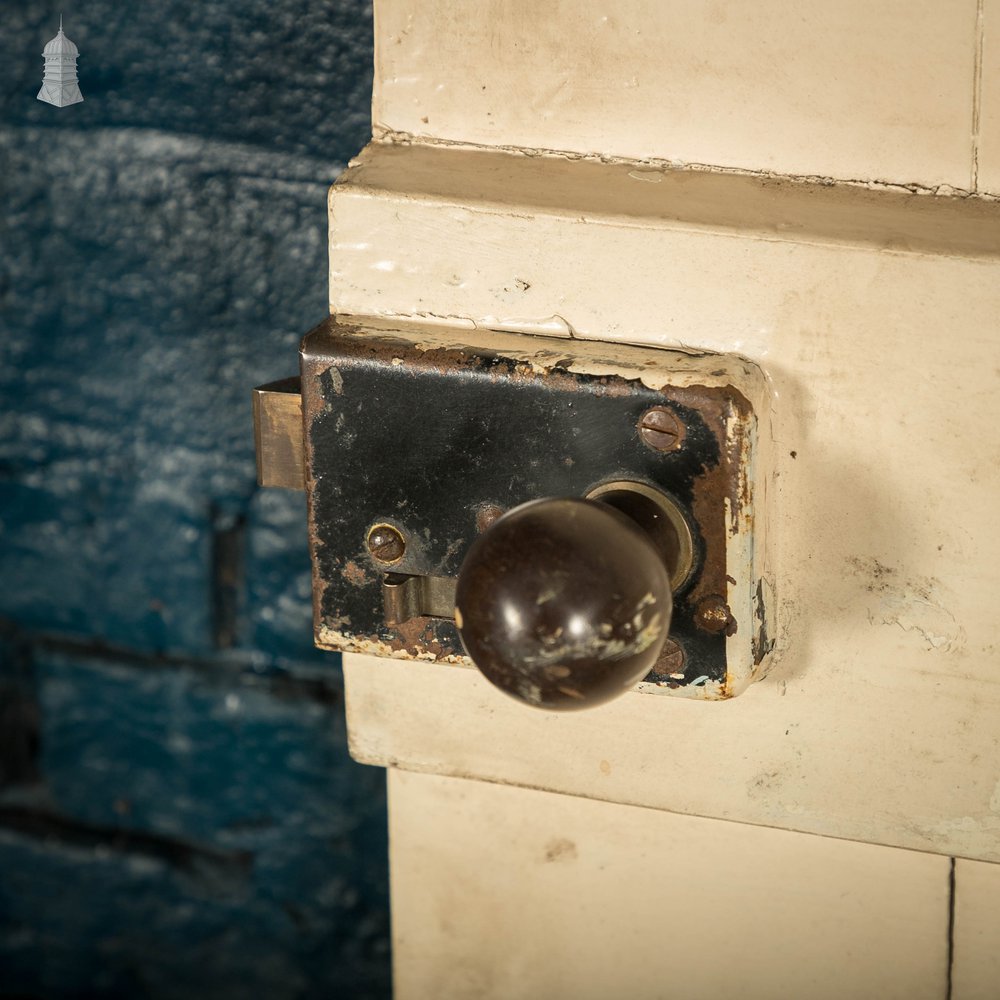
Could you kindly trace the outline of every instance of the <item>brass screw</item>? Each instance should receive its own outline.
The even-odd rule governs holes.
[[[665,642],[663,648],[654,668],[657,673],[670,675],[683,673],[685,665],[685,657],[683,649],[672,640],[668,638]]]
[[[377,561],[388,564],[395,563],[402,559],[405,552],[406,544],[401,532],[391,525],[382,523],[372,527],[367,536],[367,546],[370,553]]]
[[[647,410],[640,419],[638,426],[640,436],[644,443],[655,450],[665,452],[677,450],[682,444],[684,437],[684,426],[671,410],[663,406],[656,406]]]

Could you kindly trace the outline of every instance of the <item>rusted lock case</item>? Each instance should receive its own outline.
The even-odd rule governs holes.
[[[761,507],[766,456],[767,386],[759,368],[742,358],[566,339],[330,318],[305,337],[300,358],[316,641],[321,648],[468,664],[447,607],[397,624],[387,624],[383,589],[386,573],[443,580],[456,578],[465,553],[483,526],[483,513],[547,496],[586,496],[608,482],[640,482],[665,492],[686,515],[694,543],[695,569],[675,594],[670,641],[640,690],[712,698],[735,696],[764,668],[773,643]],[[684,428],[679,446],[665,453],[648,446],[638,429],[644,413],[656,405],[670,409]],[[370,530],[377,524],[393,525],[407,541],[404,555],[390,568],[372,558],[365,543]]]

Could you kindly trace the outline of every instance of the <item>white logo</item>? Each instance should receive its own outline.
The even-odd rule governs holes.
[[[43,51],[44,61],[44,73],[42,86],[36,98],[60,108],[82,102],[83,98],[78,83],[76,62],[79,53],[77,47],[64,33],[61,15],[58,34],[46,44]]]

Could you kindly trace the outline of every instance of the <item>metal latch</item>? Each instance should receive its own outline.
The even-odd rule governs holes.
[[[258,484],[265,487],[281,487],[293,489],[305,489],[305,467],[300,378],[294,377],[267,384],[253,390],[253,412]]]

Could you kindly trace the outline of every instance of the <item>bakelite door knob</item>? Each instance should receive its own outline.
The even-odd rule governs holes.
[[[635,520],[605,502],[572,498],[534,500],[513,509],[496,521],[471,547],[460,569],[456,595],[456,622],[465,650],[484,675],[501,690],[526,703],[550,709],[571,710],[597,705],[629,690],[654,666],[668,634],[672,609],[671,583],[663,551]]]

